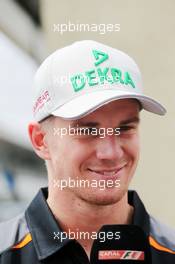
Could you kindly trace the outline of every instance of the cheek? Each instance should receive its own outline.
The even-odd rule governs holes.
[[[52,164],[55,168],[61,165],[62,167],[64,160],[66,163],[67,158],[69,157],[69,153],[70,149],[66,140],[64,139],[66,138],[61,138],[57,136],[53,136],[55,137],[50,138],[49,144],[49,148],[50,158]]]
[[[133,154],[133,156],[136,162],[138,161],[140,152],[140,144],[139,139],[137,136],[133,141],[132,147],[133,146],[131,149],[131,150]]]
[[[139,138],[137,134],[133,135],[131,135],[133,136],[128,139],[125,139],[124,143],[126,154],[127,152],[128,156],[130,156],[130,158],[136,161],[138,160],[140,151],[140,143]]]
[[[88,144],[82,141],[76,140],[66,136],[62,138],[54,138],[50,140],[50,150],[49,148],[52,163],[55,168],[57,168],[61,165],[62,170],[67,171],[67,172],[71,170],[72,172],[81,169],[81,164],[83,164],[88,158],[91,155],[92,151],[92,147]]]
[[[70,151],[68,159],[69,159],[69,163],[73,166],[75,170],[80,170],[82,169],[82,165],[91,157],[93,153],[93,149],[91,145],[84,142],[80,142],[77,141],[73,142],[72,143],[70,146],[71,151]]]

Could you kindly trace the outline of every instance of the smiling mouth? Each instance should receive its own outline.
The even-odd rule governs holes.
[[[101,175],[108,177],[110,177],[114,176],[126,166],[126,164],[122,166],[113,170],[96,170],[88,169],[89,171],[94,172]]]

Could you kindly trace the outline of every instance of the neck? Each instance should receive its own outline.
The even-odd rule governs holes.
[[[86,201],[81,200],[73,195],[73,193],[55,191],[49,189],[49,194],[47,202],[51,210],[63,231],[67,232],[71,231],[75,234],[82,232],[88,232],[89,235],[93,232],[98,232],[100,228],[104,225],[121,224],[130,224],[132,221],[133,211],[133,207],[128,204],[127,198],[127,192],[121,200],[114,204],[110,205],[101,206],[87,203]],[[82,245],[86,252],[89,257],[90,252],[93,241],[92,239],[81,239],[77,238],[77,241]]]

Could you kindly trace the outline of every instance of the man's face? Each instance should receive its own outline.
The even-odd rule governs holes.
[[[52,120],[50,132],[45,136],[49,147],[50,156],[49,165],[49,181],[52,183],[62,179],[67,180],[71,179],[77,182],[81,180],[85,180],[90,184],[82,187],[68,187],[61,191],[71,193],[77,197],[91,204],[102,205],[106,205],[113,204],[121,200],[128,189],[128,186],[135,171],[139,156],[139,137],[138,133],[139,115],[139,105],[137,101],[133,99],[125,99],[112,102],[98,109],[92,113],[76,121],[69,121],[56,117]],[[118,129],[114,131],[120,131],[120,135],[112,133],[104,136],[87,134],[79,135],[66,135],[61,138],[56,132],[58,129],[71,127],[78,128],[76,127],[101,128],[109,128]],[[60,193],[61,190],[55,186]]]

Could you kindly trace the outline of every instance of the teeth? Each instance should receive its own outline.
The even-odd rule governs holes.
[[[103,172],[103,175],[108,176],[113,176],[116,172],[117,171],[113,171],[111,172]]]
[[[103,172],[103,175],[108,176],[113,176],[115,173],[115,171],[111,172]]]
[[[95,172],[99,174],[103,174],[105,176],[110,176],[108,177],[115,175],[120,169],[112,171],[98,171],[89,169],[91,170],[89,171]]]

